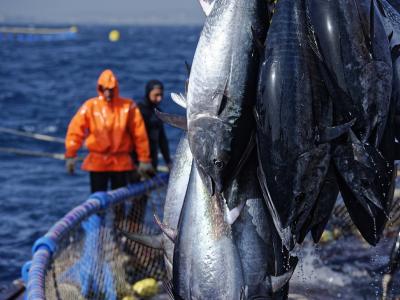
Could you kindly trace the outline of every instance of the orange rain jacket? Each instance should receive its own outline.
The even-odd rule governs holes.
[[[135,167],[131,157],[131,152],[135,149],[139,161],[144,162],[151,162],[150,155],[149,144],[144,122],[141,113],[133,100],[120,97],[117,79],[111,70],[106,70],[99,76],[97,88],[99,96],[88,100],[82,105],[71,121],[68,128],[65,145],[66,147],[65,158],[71,158],[76,157],[77,152],[85,139],[89,154],[83,162],[82,169],[89,171],[124,171],[133,170]],[[109,101],[106,100],[99,86],[114,90],[113,100]]]

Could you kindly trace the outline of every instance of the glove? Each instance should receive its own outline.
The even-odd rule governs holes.
[[[149,163],[139,162],[138,168],[138,172],[141,176],[147,178],[145,177],[153,176],[155,173],[155,171],[151,163]]]
[[[75,163],[76,159],[74,158],[66,158],[66,167],[67,173],[71,175],[74,174],[75,168]]]

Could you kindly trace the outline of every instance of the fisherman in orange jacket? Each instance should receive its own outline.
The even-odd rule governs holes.
[[[127,182],[128,173],[136,168],[131,157],[131,151],[136,151],[138,158],[138,173],[143,174],[150,174],[154,172],[151,162],[148,138],[141,113],[133,100],[120,97],[117,79],[111,70],[104,70],[99,78],[97,86],[98,96],[88,100],[82,105],[69,124],[65,144],[66,150],[65,154],[67,170],[71,175],[74,171],[77,152],[82,145],[84,140],[89,152],[82,165],[82,169],[90,172],[91,192],[106,191],[110,181],[112,189],[125,186]]]

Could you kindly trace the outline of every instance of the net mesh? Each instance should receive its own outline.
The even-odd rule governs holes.
[[[90,216],[69,231],[58,244],[58,248],[49,265],[45,277],[46,299],[119,299],[133,295],[132,284],[142,279],[150,277],[163,282],[166,276],[163,259],[163,252],[158,249],[154,249],[126,238],[120,231],[146,235],[155,235],[160,233],[159,229],[153,220],[153,212],[162,217],[162,209],[165,196],[165,186],[143,196],[127,200]]]

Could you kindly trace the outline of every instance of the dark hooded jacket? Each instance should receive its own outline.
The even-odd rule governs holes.
[[[138,106],[143,117],[150,144],[150,150],[153,167],[157,169],[158,161],[158,149],[160,149],[164,159],[167,164],[171,163],[170,153],[169,148],[168,141],[166,136],[163,122],[156,116],[154,110],[155,108],[160,109],[151,102],[148,97],[151,90],[157,87],[164,88],[161,82],[157,80],[151,80],[146,84],[145,95],[144,100],[138,104]]]

